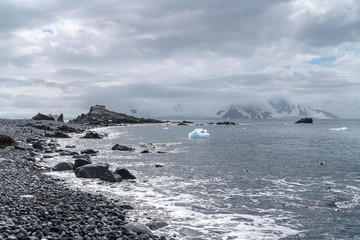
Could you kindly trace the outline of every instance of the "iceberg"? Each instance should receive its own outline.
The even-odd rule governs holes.
[[[209,139],[209,135],[210,135],[207,131],[207,130],[199,128],[196,129],[188,134],[190,140],[191,139]]]
[[[347,127],[343,127],[341,128],[331,128],[328,130],[333,131],[346,131],[349,129]]]

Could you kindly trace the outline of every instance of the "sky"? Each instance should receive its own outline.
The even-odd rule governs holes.
[[[360,118],[360,0],[226,0],[155,0],[149,1],[127,0],[0,0],[0,118],[32,117],[38,113],[63,113],[67,119],[89,111],[90,105],[101,104],[111,110],[128,113],[133,109],[144,115],[153,116],[177,114],[191,114],[210,115],[233,104],[249,104],[253,102],[264,102],[272,98],[283,98],[292,102],[331,112],[342,118]]]

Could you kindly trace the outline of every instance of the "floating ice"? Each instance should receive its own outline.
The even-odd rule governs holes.
[[[209,139],[209,135],[210,135],[207,131],[207,130],[199,128],[196,129],[188,134],[189,138],[192,139]]]
[[[333,131],[346,131],[349,129],[347,127],[343,127],[341,128],[331,128],[328,130]]]

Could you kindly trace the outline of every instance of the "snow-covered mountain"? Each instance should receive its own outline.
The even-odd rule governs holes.
[[[285,118],[306,117],[310,117],[322,119],[335,119],[340,118],[337,116],[329,112],[321,110],[312,109],[311,107],[302,105],[298,105],[292,104],[282,99],[280,100],[271,100],[262,106],[257,106],[245,105],[247,106],[239,105],[234,105],[230,106],[227,110],[221,110],[217,112],[217,115],[225,119],[262,119]]]

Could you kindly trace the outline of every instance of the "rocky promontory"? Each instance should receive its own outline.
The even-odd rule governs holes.
[[[144,123],[161,123],[162,121],[154,119],[137,118],[123,113],[120,113],[112,111],[106,109],[104,105],[96,105],[91,107],[89,113],[85,114],[82,114],[75,119],[71,120],[70,123],[78,124],[95,125],[106,125],[104,126],[113,125],[127,123],[133,124]]]

